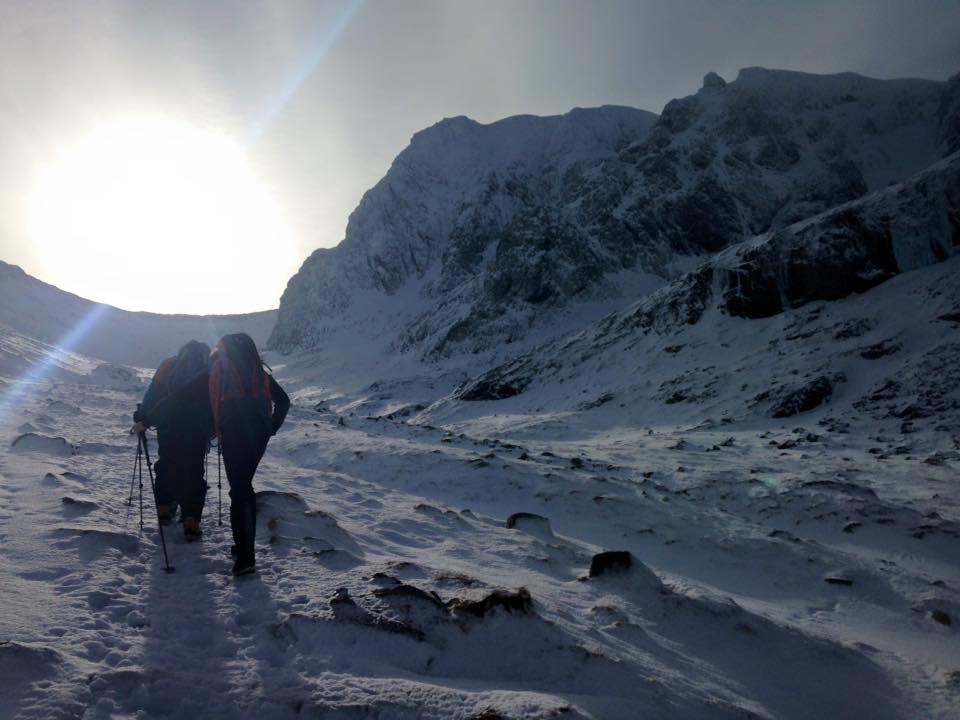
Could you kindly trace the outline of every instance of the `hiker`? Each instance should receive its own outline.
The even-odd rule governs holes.
[[[165,422],[175,407],[188,402],[205,402],[213,417],[214,428],[230,488],[231,507],[230,515],[235,557],[233,575],[238,576],[255,572],[256,501],[252,480],[270,437],[277,432],[283,423],[290,404],[289,398],[270,373],[266,372],[254,342],[246,333],[225,335],[217,344],[208,367],[165,400],[156,405],[150,413],[143,413],[130,432],[139,432],[153,424]]]
[[[207,488],[204,475],[204,459],[209,446],[212,422],[207,403],[184,402],[172,404],[163,421],[157,425],[158,457],[154,465],[156,476],[156,499],[158,518],[162,524],[170,524],[179,504],[185,537],[189,542],[201,536],[200,524]],[[210,354],[209,346],[204,343],[191,340],[182,347],[176,356],[166,358],[159,366],[134,417],[135,422],[151,415],[158,405],[198,374],[206,370]]]

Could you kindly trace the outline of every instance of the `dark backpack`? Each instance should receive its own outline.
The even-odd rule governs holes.
[[[169,372],[164,389],[164,393],[170,393],[177,390],[199,374],[207,370],[210,359],[210,349],[206,344],[196,341],[190,341],[179,350],[172,368]]]
[[[181,348],[177,355],[166,358],[160,365],[157,370],[137,415],[141,412],[148,414],[155,408],[194,378],[207,371],[210,352],[206,344],[191,340]],[[163,426],[168,430],[192,432],[200,425],[209,426],[209,413],[206,406],[182,397]]]
[[[269,379],[253,340],[243,332],[222,337],[211,357],[209,376],[209,395],[216,435],[220,436],[223,420],[237,420],[250,426],[268,428],[273,411]]]

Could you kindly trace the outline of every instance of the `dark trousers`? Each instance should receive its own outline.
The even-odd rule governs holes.
[[[265,451],[269,436],[262,432],[257,432],[241,424],[225,426],[221,432],[221,453],[230,489],[231,508],[230,513],[232,531],[239,558],[245,561],[252,561],[254,557],[254,544],[256,529],[256,499],[252,481],[259,463]]]
[[[157,458],[154,464],[156,495],[156,502],[159,507],[168,507],[172,509],[176,503],[173,477],[168,470],[169,464],[166,457],[170,451],[170,441],[168,433],[158,428],[157,435]]]
[[[168,433],[158,433],[158,450],[159,458],[156,464],[157,505],[175,506],[179,503],[182,518],[190,517],[200,521],[205,503],[207,487],[205,480],[204,460],[207,449],[207,438],[205,433]]]

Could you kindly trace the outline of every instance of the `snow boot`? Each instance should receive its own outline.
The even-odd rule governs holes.
[[[255,573],[255,558],[253,548],[248,548],[238,549],[232,569],[232,574],[236,577]]]
[[[157,508],[158,520],[160,524],[166,526],[172,523],[175,510],[174,506],[166,505],[158,505]]]
[[[233,577],[238,577],[246,575],[254,574],[256,571],[255,561],[251,560],[244,560],[238,557],[235,561],[232,570]]]
[[[202,531],[198,520],[192,517],[186,517],[183,521],[184,536],[187,542],[192,542],[201,539],[202,535]]]

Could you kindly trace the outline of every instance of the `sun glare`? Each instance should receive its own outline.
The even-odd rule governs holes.
[[[36,260],[50,282],[88,298],[132,309],[165,312],[215,313],[240,312],[276,307],[285,283],[296,267],[294,238],[280,206],[240,145],[223,132],[202,128],[159,115],[127,115],[103,124],[70,146],[54,149],[49,161],[38,172],[30,192],[28,230]]]

